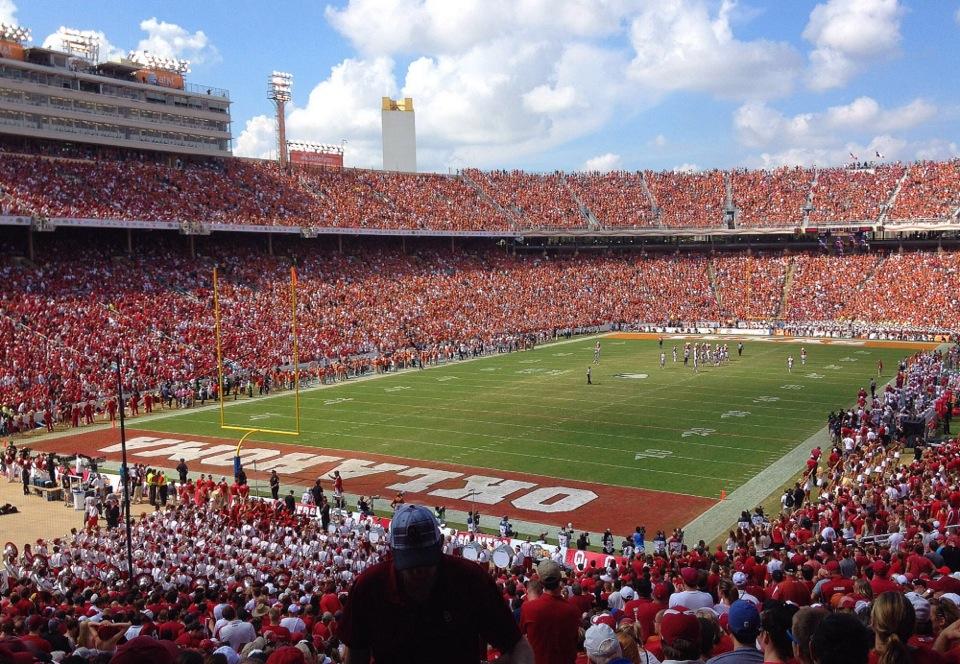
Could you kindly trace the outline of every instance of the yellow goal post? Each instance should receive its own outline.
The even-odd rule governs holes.
[[[234,460],[234,474],[238,474],[241,465],[240,454],[244,441],[253,434],[258,433],[292,436],[299,436],[301,432],[300,378],[297,315],[297,276],[295,267],[291,266],[290,271],[289,304],[291,312],[292,361],[294,377],[294,393],[295,429],[280,429],[242,426],[225,423],[225,405],[222,336],[219,277],[217,268],[213,269],[212,279],[213,289],[214,319],[219,401],[219,425],[222,430],[244,432],[238,443]]]

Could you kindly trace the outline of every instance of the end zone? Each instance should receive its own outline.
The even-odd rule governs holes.
[[[306,487],[338,470],[344,480],[346,493],[389,497],[403,490],[409,500],[430,506],[441,505],[464,511],[478,509],[481,513],[555,526],[572,522],[577,529],[601,532],[608,527],[620,536],[632,532],[637,525],[645,525],[650,532],[673,529],[687,523],[714,505],[716,500],[675,493],[599,484],[545,476],[316,447],[250,441],[240,454],[250,481],[265,481],[273,469],[280,475],[284,494],[293,486]],[[128,430],[128,462],[172,469],[181,458],[186,459],[193,476],[200,473],[222,476],[232,474],[235,441],[203,436],[170,435],[152,431]],[[65,454],[80,453],[117,463],[122,459],[118,431],[105,429],[38,441],[31,448]]]

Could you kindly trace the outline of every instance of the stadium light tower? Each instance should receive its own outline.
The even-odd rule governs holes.
[[[22,43],[32,41],[32,34],[30,29],[21,26],[3,23],[0,23],[0,39]]]
[[[182,75],[190,72],[190,61],[182,59],[158,56],[147,51],[132,51],[128,53],[128,59],[141,65],[148,68],[173,72]]]
[[[276,110],[277,136],[278,146],[278,157],[281,168],[286,168],[288,161],[285,131],[285,105],[292,99],[292,85],[293,77],[291,73],[273,71],[268,79],[268,98],[275,102]]]
[[[67,30],[63,32],[62,42],[63,46],[67,52],[82,58],[90,62],[95,63],[99,62],[100,46],[100,41],[99,37],[74,30]]]

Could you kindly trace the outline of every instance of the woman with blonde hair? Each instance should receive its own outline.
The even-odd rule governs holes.
[[[623,658],[628,660],[634,664],[660,664],[660,660],[642,646],[642,636],[639,623],[626,620],[621,623],[616,632],[616,635],[621,647]]]
[[[894,591],[887,591],[876,597],[872,609],[870,625],[874,631],[875,641],[871,662],[878,664],[931,664],[944,662],[943,656],[931,650],[909,647],[908,641],[914,632],[916,624],[916,613],[912,603],[904,594]]]

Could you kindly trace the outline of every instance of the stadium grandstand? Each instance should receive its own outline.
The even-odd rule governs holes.
[[[951,429],[960,390],[960,160],[760,170],[551,172],[465,168],[456,173],[402,173],[233,157],[228,92],[186,82],[187,62],[138,54],[99,63],[88,40],[66,50],[27,46],[24,31],[4,26],[0,41],[0,329],[0,663],[274,664],[492,662],[607,664],[677,662],[934,663],[960,661],[960,440]],[[716,400],[716,424],[697,419]]]

